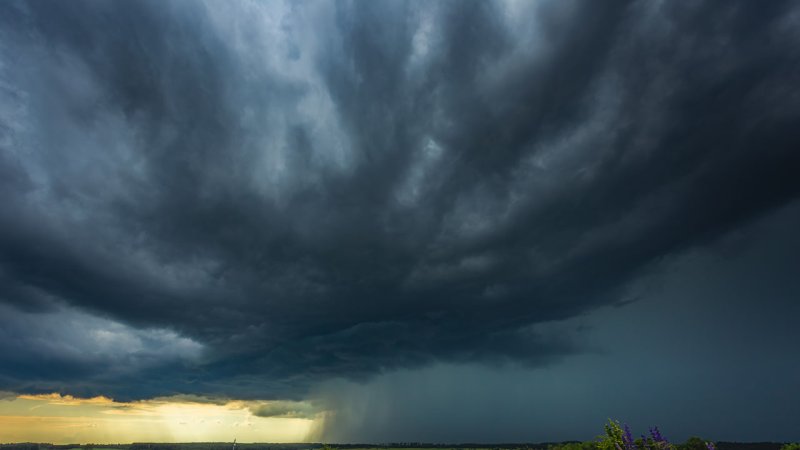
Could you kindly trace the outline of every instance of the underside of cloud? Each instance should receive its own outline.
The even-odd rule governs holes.
[[[301,399],[315,383],[338,377],[361,381],[387,371],[446,363],[510,363],[539,368],[585,349],[567,334],[548,333],[541,324],[567,319],[627,298],[627,285],[666,256],[704,244],[793,200],[800,193],[798,7],[794,2],[701,1],[525,2],[420,1],[219,3],[181,2],[2,2],[0,10],[0,299],[3,345],[24,349],[0,356],[0,390],[112,396],[118,400],[185,394],[252,399]],[[269,403],[254,409],[256,415],[305,417],[312,413],[297,403]]]

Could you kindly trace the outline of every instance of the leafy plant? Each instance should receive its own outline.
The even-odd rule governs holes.
[[[605,434],[598,437],[599,441],[596,443],[598,450],[717,450],[713,442],[708,442],[698,437],[691,437],[683,444],[675,445],[669,442],[661,433],[657,426],[649,429],[649,436],[642,435],[634,440],[630,428],[627,424],[622,425],[617,421],[609,419],[609,422],[604,427]],[[787,444],[782,450],[800,450],[800,444]],[[789,445],[793,445],[796,447],[789,447]]]
[[[598,436],[598,448],[601,450],[617,450],[621,448],[623,431],[618,421],[614,421],[609,418],[609,423],[604,426],[605,435]]]
[[[649,436],[642,435],[634,440],[630,427],[626,424],[622,425],[618,421],[610,419],[604,427],[605,433],[593,441],[578,443],[567,443],[549,446],[547,450],[716,450],[715,443],[696,437],[691,437],[683,444],[672,444],[663,436],[657,425],[649,429]],[[787,444],[780,450],[800,450],[800,444]]]
[[[709,450],[706,442],[702,438],[695,436],[691,436],[693,437],[688,438],[686,442],[678,446],[678,450]]]
[[[605,434],[598,437],[599,441],[597,445],[600,450],[632,450],[636,448],[630,429],[627,424],[623,427],[616,421],[609,419],[608,424],[604,425]]]
[[[784,445],[783,445],[780,450],[800,450],[800,443],[788,443]]]

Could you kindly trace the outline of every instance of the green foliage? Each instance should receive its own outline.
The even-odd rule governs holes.
[[[688,439],[685,443],[677,445],[678,450],[707,450],[706,443],[704,440],[699,437],[693,436]]]
[[[638,437],[634,442],[635,446],[639,449],[658,450],[674,450],[677,448],[672,444],[665,441],[657,441],[650,437],[643,439]]]
[[[323,444],[320,450],[337,450],[336,448],[328,444]]]
[[[783,445],[780,450],[800,450],[800,443],[788,443],[784,445]]]
[[[624,433],[622,428],[618,421],[614,421],[609,418],[609,423],[604,426],[605,435],[598,436],[597,448],[600,450],[616,450],[624,448],[623,433]]]
[[[559,444],[551,444],[548,446],[548,450],[598,450],[597,443],[589,441],[587,442],[571,442]]]

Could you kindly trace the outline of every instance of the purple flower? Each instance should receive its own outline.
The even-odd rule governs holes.
[[[623,436],[623,441],[626,450],[632,450],[636,448],[633,441],[632,434],[630,428],[626,423],[624,427],[625,431],[625,432]]]
[[[655,427],[654,427],[649,430],[652,437],[654,441],[659,442],[667,442],[667,440],[661,435],[659,430],[657,426]]]
[[[649,430],[653,440],[658,448],[669,448],[670,444],[667,439],[662,436],[657,426],[650,429]]]
[[[715,446],[713,442],[706,442],[706,446],[708,450],[716,450]]]

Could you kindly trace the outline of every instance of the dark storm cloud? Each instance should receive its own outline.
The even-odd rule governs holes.
[[[254,416],[261,417],[296,418],[314,418],[316,411],[310,402],[283,401],[279,400],[263,403],[257,403],[249,408]]]
[[[515,362],[542,366],[582,349],[569,340],[537,332],[536,323],[565,319],[624,298],[627,283],[663,257],[699,245],[791,201],[800,191],[798,140],[798,6],[785,2],[671,2],[375,2],[223,4],[179,2],[83,2],[7,2],[2,5],[0,141],[0,296],[10,317],[82,315],[142,341],[142,329],[165,333],[163,339],[144,344],[126,361],[131,373],[117,374],[99,364],[122,365],[103,351],[88,360],[35,345],[58,321],[28,321],[24,328],[4,324],[29,351],[25,365],[10,356],[0,359],[2,389],[33,391],[58,386],[66,393],[88,370],[100,371],[84,389],[123,398],[188,393],[258,398],[302,396],[311,384],[333,377],[364,379],[380,371],[445,362]],[[181,339],[189,343],[156,358],[148,355]],[[73,369],[62,376],[46,368],[45,359]],[[149,385],[128,385],[133,373],[146,373]]]
[[[546,367],[490,367],[486,365],[445,363],[381,374],[364,383],[330,381],[313,394],[321,409],[336,411],[320,420],[312,439],[336,442],[399,442],[411,436],[423,442],[533,442],[595,439],[610,416],[630,425],[635,432],[657,425],[672,442],[682,442],[692,435],[714,440],[787,442],[797,440],[800,362],[792,356],[799,340],[796,321],[800,310],[800,284],[795,280],[800,263],[800,241],[795,237],[800,220],[800,200],[716,239],[707,245],[664,258],[651,273],[636,280],[631,288],[639,298],[623,307],[612,305],[569,319],[536,325],[539,332],[571,337],[591,350]]]

